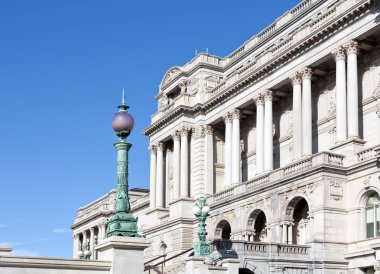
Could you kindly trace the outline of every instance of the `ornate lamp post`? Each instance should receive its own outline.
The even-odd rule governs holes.
[[[108,219],[106,237],[116,236],[139,237],[137,226],[137,219],[129,212],[131,211],[128,192],[128,152],[132,145],[132,144],[126,142],[126,140],[134,126],[134,119],[127,111],[129,107],[125,105],[124,94],[124,90],[123,92],[122,104],[118,107],[119,111],[114,116],[112,120],[112,126],[117,136],[119,137],[120,141],[114,144],[117,151],[117,189],[115,205],[115,214]]]
[[[82,259],[90,259],[92,253],[89,249],[89,242],[85,243],[84,243],[78,253],[79,258]]]
[[[199,241],[194,246],[194,254],[195,256],[206,257],[210,257],[211,248],[211,244],[207,243],[206,242],[206,237],[207,233],[206,228],[206,222],[205,224],[206,218],[210,215],[208,214],[210,209],[208,205],[206,203],[207,198],[203,196],[202,196],[197,199],[197,200],[193,208],[193,212],[198,219],[199,223],[198,228],[198,237]]]

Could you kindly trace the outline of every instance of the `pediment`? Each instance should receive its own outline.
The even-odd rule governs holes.
[[[164,86],[169,83],[179,75],[183,72],[182,71],[179,67],[173,67],[169,69],[163,78],[162,82],[161,83],[161,87]]]

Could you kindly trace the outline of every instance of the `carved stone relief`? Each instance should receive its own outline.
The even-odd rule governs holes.
[[[178,68],[172,68],[172,69],[168,71],[164,78],[162,86],[163,85],[164,85],[170,82],[175,78],[181,73],[181,70]]]
[[[198,92],[200,84],[199,83],[199,78],[192,78],[188,80],[187,85],[188,92],[190,95],[194,95]]]
[[[343,197],[343,191],[342,182],[334,180],[332,181],[330,181],[330,198],[337,201],[341,200]]]

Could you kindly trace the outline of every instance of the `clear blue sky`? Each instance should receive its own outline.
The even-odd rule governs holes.
[[[77,208],[84,205],[105,194],[115,186],[116,158],[113,143],[117,140],[111,128],[111,119],[120,101],[122,87],[126,88],[130,112],[135,118],[135,129],[130,138],[133,146],[130,152],[130,187],[149,187],[149,164],[148,139],[140,132],[150,124],[150,117],[156,110],[156,96],[161,79],[168,68],[174,65],[182,65],[194,57],[195,50],[204,51],[208,48],[209,53],[224,57],[300,1],[294,0],[243,1],[207,0],[176,1],[68,0],[63,1],[39,0],[2,0],[0,4],[0,174],[0,244],[12,244],[16,254],[56,257],[72,257],[72,240],[69,228],[75,217]]]

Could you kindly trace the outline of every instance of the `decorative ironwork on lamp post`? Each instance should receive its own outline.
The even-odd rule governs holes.
[[[92,254],[93,253],[89,250],[90,246],[89,241],[85,242],[87,243],[82,244],[81,248],[78,253],[79,258],[82,259],[90,259],[90,258]]]
[[[117,151],[117,188],[115,206],[115,214],[109,218],[107,224],[106,237],[116,236],[139,237],[137,226],[137,219],[131,213],[128,191],[128,151],[133,145],[125,141],[134,127],[134,119],[128,112],[129,107],[125,105],[124,92],[123,89],[122,104],[118,107],[119,111],[114,116],[112,120],[112,126],[117,136],[119,137],[120,141],[114,144]]]
[[[206,203],[207,198],[204,196],[200,196],[197,200],[193,208],[193,212],[196,217],[197,217],[199,222],[198,229],[198,241],[199,242],[194,245],[194,256],[205,257],[210,257],[211,251],[211,244],[206,242],[207,231],[206,230],[206,220],[209,215],[209,213],[208,215],[210,209],[208,205]]]

